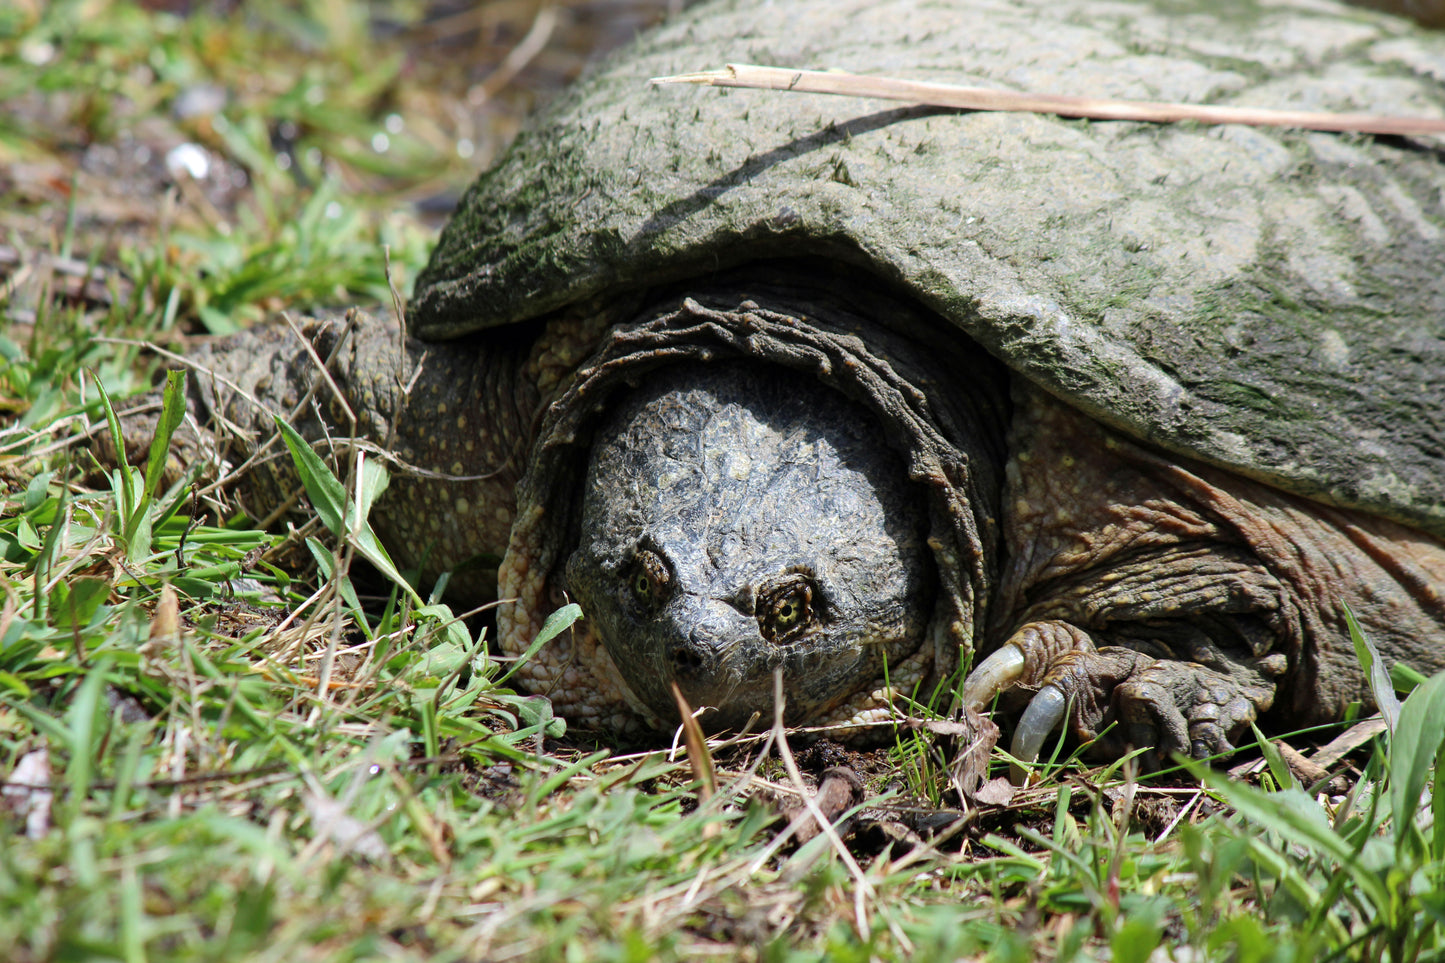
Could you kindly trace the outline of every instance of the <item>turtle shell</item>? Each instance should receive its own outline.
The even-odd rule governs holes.
[[[939,318],[938,339],[965,332],[1022,376],[1126,434],[1326,501],[1367,509],[1445,536],[1445,140],[1250,128],[1071,120],[1045,115],[954,111],[799,93],[648,86],[648,78],[746,61],[1044,92],[1227,105],[1445,116],[1445,39],[1388,16],[1311,1],[1154,3],[1090,0],[892,0],[792,0],[709,3],[672,20],[573,89],[520,138],[507,158],[470,188],[419,282],[410,317],[422,338],[444,339],[541,316],[581,299],[700,276],[743,262],[809,255],[856,265],[910,294]]]

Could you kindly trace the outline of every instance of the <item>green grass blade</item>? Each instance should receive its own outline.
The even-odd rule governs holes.
[[[1351,639],[1359,662],[1363,669],[1376,703],[1392,734],[1398,725],[1401,707],[1390,678],[1390,674],[1379,651],[1363,633],[1349,605],[1344,605],[1343,610]]]
[[[1391,803],[1397,848],[1413,835],[1413,821],[1425,786],[1431,777],[1431,766],[1435,763],[1445,729],[1445,673],[1440,673],[1429,679],[1409,696],[1401,709],[1399,721],[1390,745]]]
[[[347,506],[351,501],[345,488],[320,457],[294,429],[278,416],[275,421],[291,454],[309,498],[326,527],[337,537],[349,539],[358,553],[383,574],[410,594],[418,606],[425,604],[422,598],[396,568],[370,526],[358,512],[353,519],[348,519]],[[375,472],[385,470],[374,464],[370,482],[363,481],[363,487],[373,497],[386,485],[375,478]],[[368,471],[363,460],[361,475],[366,480]]]
[[[137,565],[150,554],[153,532],[151,516],[144,498],[138,498],[136,511],[126,529],[124,537],[127,559],[133,565]]]
[[[363,608],[350,578],[345,576],[337,577],[332,551],[315,538],[307,537],[304,543],[316,564],[321,577],[325,580],[338,579],[337,588],[356,622],[369,637],[374,637]]]
[[[121,948],[125,963],[143,963],[147,960],[144,937],[145,928],[142,895],[144,891],[133,862],[127,859],[121,868],[120,879],[120,906],[119,921],[121,933]]]
[[[1389,675],[1396,692],[1409,692],[1425,682],[1428,676],[1416,669],[1404,663],[1398,662],[1390,666]]]
[[[130,470],[125,450],[125,444],[118,417],[111,400],[100,378],[95,372],[90,372],[100,395],[102,408],[107,422],[108,431],[119,463],[119,477],[122,483],[117,486],[120,499],[123,530],[128,527],[135,508],[135,494],[131,485]]]
[[[1438,863],[1445,862],[1445,767],[1438,765],[1438,756],[1434,772],[1433,787],[1431,800],[1433,821],[1431,850],[1433,859]],[[1440,898],[1445,901],[1445,892],[1440,892]]]
[[[78,807],[88,794],[93,776],[93,743],[102,703],[102,694],[107,674],[106,662],[92,667],[67,711],[67,741],[69,745],[70,757],[67,769],[67,781],[71,794],[72,804]]]
[[[39,589],[48,580],[51,567],[65,539],[69,516],[66,510],[68,504],[69,494],[67,489],[62,488],[55,515],[54,521],[48,528],[33,561],[34,582],[36,590],[34,594],[34,613],[37,620],[43,619],[46,610],[47,594]]]
[[[153,498],[158,490],[164,472],[171,439],[184,418],[186,411],[185,395],[186,373],[184,369],[168,371],[163,396],[162,414],[150,447],[143,491],[143,505]]]

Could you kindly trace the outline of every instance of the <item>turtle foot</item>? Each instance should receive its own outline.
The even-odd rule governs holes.
[[[1073,735],[1099,754],[1117,756],[1139,749],[1145,769],[1157,769],[1173,752],[1201,759],[1234,751],[1233,740],[1273,704],[1275,680],[1286,668],[1284,656],[1276,654],[1219,669],[1122,646],[1096,647],[1090,634],[1063,621],[1028,623],[1001,649],[983,661],[964,682],[964,703],[976,709],[1012,686],[1037,687],[1017,726],[1010,751],[1022,764],[1036,760],[1049,736],[1067,719]],[[1016,769],[1013,775],[1018,782],[1024,774]]]

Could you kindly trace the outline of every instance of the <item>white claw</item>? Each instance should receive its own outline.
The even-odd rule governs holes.
[[[1040,689],[1029,703],[1014,734],[1011,750],[1012,755],[1021,762],[1032,762],[1037,759],[1046,739],[1063,721],[1067,708],[1067,699],[1062,689],[1053,684],[1047,684]],[[1025,782],[1026,774],[1020,767],[1014,765],[1011,769],[1011,778],[1014,783],[1021,785]]]
[[[1017,645],[1006,644],[987,657],[975,667],[964,681],[962,689],[962,700],[965,708],[982,709],[999,693],[1011,687],[1023,674],[1025,667],[1024,653]]]

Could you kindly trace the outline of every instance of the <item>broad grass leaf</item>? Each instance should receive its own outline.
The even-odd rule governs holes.
[[[1301,788],[1293,773],[1289,768],[1277,746],[1261,731],[1255,723],[1251,721],[1250,725],[1260,750],[1276,783],[1283,788]]]
[[[484,648],[479,643],[475,644],[465,622],[453,613],[449,605],[441,603],[431,603],[416,610],[417,618],[428,618],[434,621],[446,641],[466,651]]]
[[[344,487],[320,457],[293,428],[278,416],[275,421],[292,456],[309,498],[324,524],[336,537],[349,539],[357,552],[385,576],[405,590],[420,607],[425,602],[407,580],[400,574],[364,516],[356,510],[348,517],[347,506],[352,503]],[[363,459],[360,473],[365,500],[372,498],[385,488],[385,481],[378,479],[377,472],[384,474],[384,468],[373,463],[369,470]]]
[[[1114,963],[1148,963],[1156,950],[1160,948],[1163,931],[1163,922],[1157,904],[1150,903],[1136,909],[1133,913],[1126,915],[1121,914],[1121,923],[1110,941],[1110,947]]]
[[[557,738],[565,734],[565,721],[555,716],[550,700],[543,696],[518,697],[512,704],[516,708],[520,722],[524,728],[537,728],[549,737]]]
[[[277,415],[275,422],[291,454],[312,505],[328,530],[339,537],[346,533],[344,511],[348,498],[345,488],[300,434]]]
[[[36,510],[48,499],[48,486],[56,474],[52,471],[42,471],[34,476],[26,486],[22,506],[22,512],[29,513]]]
[[[1388,907],[1392,898],[1381,878],[1362,864],[1353,846],[1334,830],[1328,817],[1317,801],[1300,789],[1290,789],[1269,793],[1232,780],[1226,775],[1189,760],[1181,761],[1211,790],[1219,795],[1242,816],[1262,829],[1272,832],[1328,861],[1338,864],[1340,869],[1350,874],[1356,885],[1376,907]]]
[[[1400,711],[1399,722],[1390,744],[1391,806],[1394,820],[1397,848],[1410,835],[1415,814],[1445,733],[1445,672],[1432,677],[1410,694]]]
[[[109,595],[112,586],[108,580],[92,577],[78,577],[58,583],[52,590],[49,602],[51,614],[59,628],[79,628],[87,626],[97,610]]]
[[[132,523],[125,532],[125,543],[127,559],[133,565],[139,564],[150,554],[153,533],[151,516],[143,499],[137,499],[137,506]]]
[[[9,672],[0,670],[0,687],[15,693],[21,698],[27,700],[32,697],[32,690],[22,679]]]
[[[570,603],[549,615],[541,629],[527,649],[495,683],[499,687],[524,664],[534,656],[543,646],[584,616],[581,607],[575,603]]]
[[[560,738],[566,734],[567,728],[565,719],[555,716],[550,700],[546,696],[523,695],[503,693],[488,693],[489,712],[506,720],[513,732],[498,734],[502,745],[509,745],[539,733],[549,738]]]

